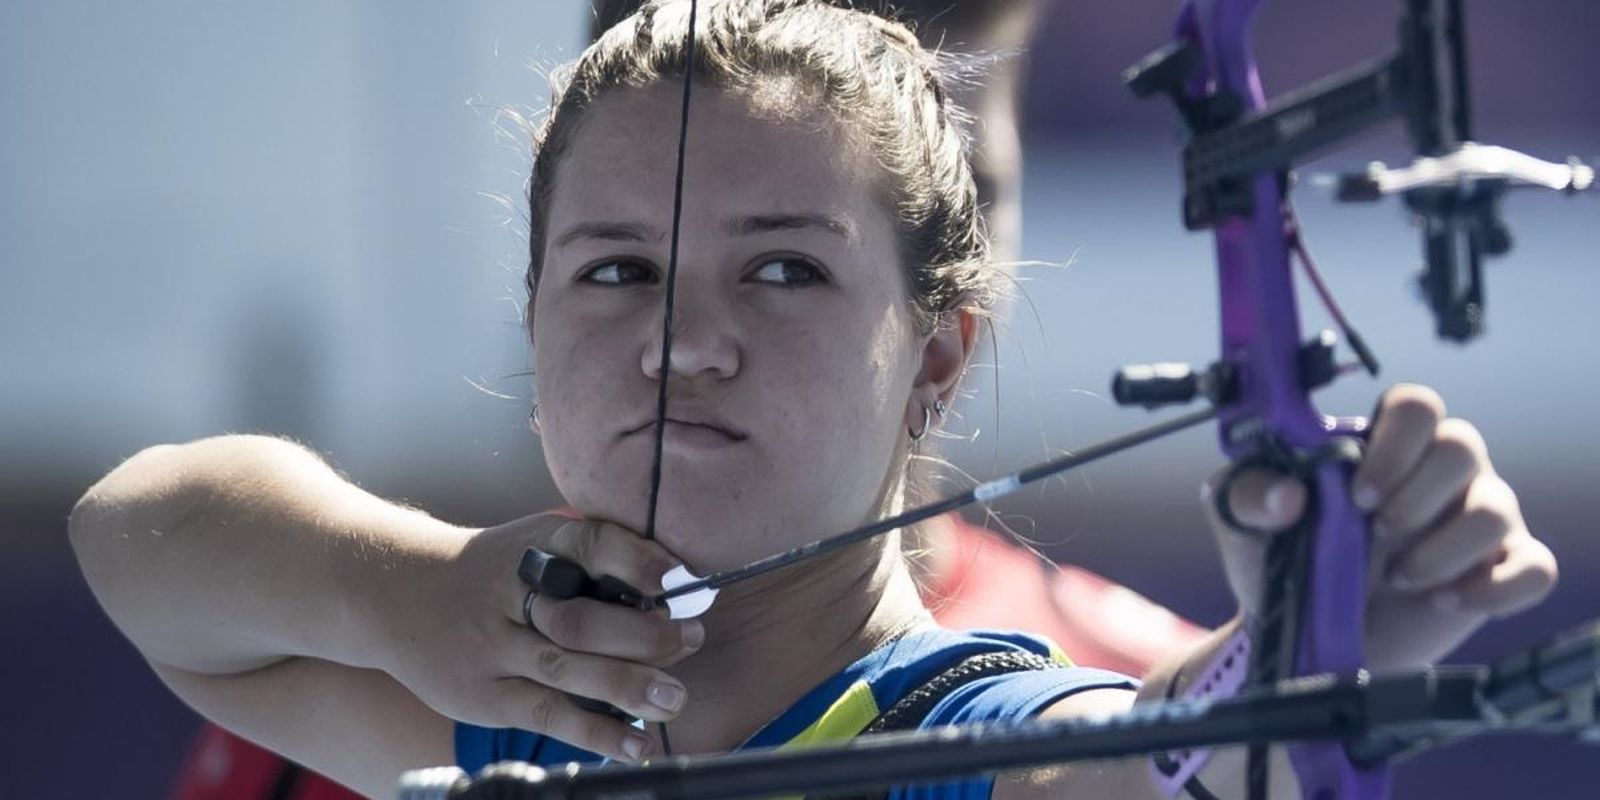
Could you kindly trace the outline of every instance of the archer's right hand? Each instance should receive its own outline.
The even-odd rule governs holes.
[[[516,573],[523,550],[531,547],[578,562],[592,577],[610,575],[648,594],[660,588],[662,575],[681,562],[656,543],[614,524],[541,513],[477,532],[453,558],[427,570],[391,611],[393,653],[387,670],[425,703],[451,719],[488,727],[515,727],[551,736],[568,744],[617,759],[637,762],[660,750],[654,737],[612,717],[580,709],[568,695],[601,700],[646,721],[665,721],[678,714],[687,699],[684,685],[661,670],[693,654],[704,642],[704,628],[697,620],[669,621],[665,610],[643,611],[584,598],[561,600],[536,596],[531,605],[532,630],[524,622],[523,604],[529,590]]]

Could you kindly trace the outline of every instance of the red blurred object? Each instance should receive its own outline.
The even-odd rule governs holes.
[[[209,723],[202,729],[180,769],[178,780],[170,796],[172,800],[362,800],[362,796],[329,779],[302,767]]]
[[[945,573],[924,582],[923,597],[941,625],[955,629],[996,628],[1019,630],[1049,637],[1076,663],[1141,677],[1167,653],[1193,646],[1208,632],[1131,590],[1084,568],[1051,563],[996,534],[950,515],[957,549],[944,560]]]
[[[1043,635],[1055,641],[1077,663],[1141,676],[1165,653],[1192,644],[1206,632],[1135,593],[1092,572],[1072,566],[1050,564],[989,531],[950,516],[956,545],[948,574],[933,577],[924,588],[924,595],[939,622],[949,628],[1010,628]],[[210,724],[199,735],[181,769],[171,800],[359,800],[361,795]]]

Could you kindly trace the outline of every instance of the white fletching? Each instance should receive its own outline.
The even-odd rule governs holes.
[[[704,588],[685,595],[668,599],[666,603],[671,619],[686,619],[698,617],[711,607],[719,590],[714,588]],[[692,574],[684,565],[678,565],[664,574],[661,581],[663,590],[668,591],[702,579]]]

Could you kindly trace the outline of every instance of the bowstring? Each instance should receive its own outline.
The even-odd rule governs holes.
[[[661,481],[674,315],[676,277],[678,264],[686,157],[686,149],[693,66],[695,59],[697,0],[690,0],[686,32],[682,98],[673,193],[673,207],[662,326],[662,346],[659,366],[651,477],[644,538],[652,541],[656,539],[656,523]],[[665,722],[659,722],[658,727],[664,755],[672,753]]]

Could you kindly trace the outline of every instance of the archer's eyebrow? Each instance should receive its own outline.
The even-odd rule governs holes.
[[[593,222],[575,224],[559,235],[555,241],[555,246],[559,248],[567,246],[580,239],[594,239],[608,241],[627,241],[640,242],[663,239],[662,233],[640,222]]]
[[[856,240],[855,226],[847,219],[818,212],[811,213],[754,215],[730,219],[724,223],[724,230],[731,235],[751,235],[774,231],[816,229],[838,236],[851,243]]]
[[[751,215],[731,218],[723,222],[723,230],[730,235],[746,236],[778,231],[815,229],[834,235],[853,243],[856,239],[855,225],[847,219],[818,212]],[[563,248],[580,239],[635,242],[660,241],[666,237],[663,232],[641,222],[608,221],[579,223],[568,228],[555,239],[555,247]]]

